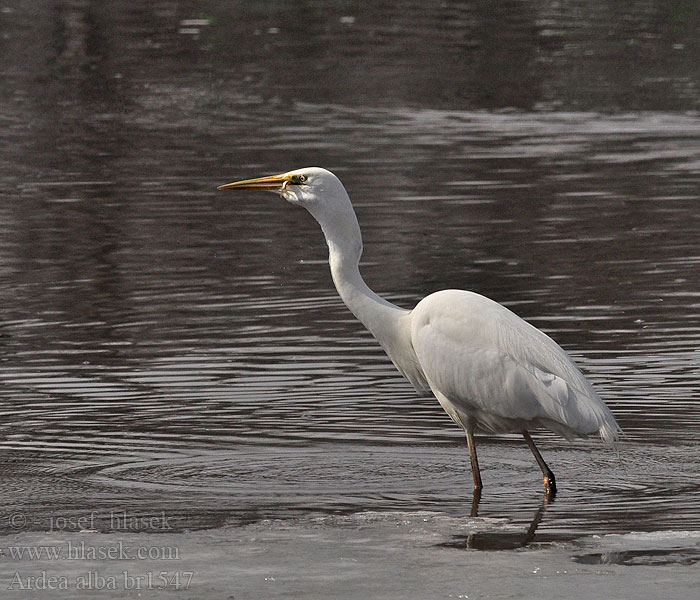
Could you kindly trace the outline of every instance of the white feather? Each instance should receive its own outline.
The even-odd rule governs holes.
[[[488,431],[518,431],[536,425],[548,427],[568,437],[598,432],[608,442],[616,439],[619,429],[609,410],[566,352],[544,333],[529,324],[501,305],[483,296],[467,291],[448,290],[432,294],[421,301],[411,313],[411,344],[433,393],[442,397],[464,421],[471,419],[476,427]]]

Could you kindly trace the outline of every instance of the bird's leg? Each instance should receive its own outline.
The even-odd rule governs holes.
[[[522,434],[528,446],[532,452],[543,474],[543,482],[545,487],[547,499],[552,499],[556,493],[556,488],[555,477],[553,473],[547,465],[535,445],[528,431],[523,429]]]
[[[473,435],[473,426],[470,425],[465,428],[467,445],[469,453],[475,492],[480,492],[482,488],[482,484],[478,462],[475,443]]]
[[[473,518],[478,517],[478,509],[481,498],[481,494],[482,492],[481,488],[477,488],[475,487],[473,491],[472,505],[470,515]]]

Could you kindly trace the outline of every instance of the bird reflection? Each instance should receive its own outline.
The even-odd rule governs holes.
[[[473,491],[472,505],[471,506],[470,517],[478,517],[478,508],[481,500],[482,490],[475,488]],[[546,505],[554,501],[556,494],[556,488],[550,488],[545,491],[542,502],[541,510],[543,510]]]
[[[555,493],[545,493],[542,500],[533,517],[526,532],[498,531],[483,531],[471,533],[465,536],[463,535],[453,536],[452,540],[440,545],[445,547],[484,550],[507,550],[527,547],[534,539],[537,529],[541,522],[549,504],[554,501]],[[477,517],[481,494],[480,490],[474,490],[470,516]]]

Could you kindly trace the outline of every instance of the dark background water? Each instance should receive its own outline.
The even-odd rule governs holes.
[[[407,308],[429,292],[451,287],[471,289],[503,303],[552,336],[574,356],[612,408],[626,434],[618,456],[593,442],[570,444],[544,433],[539,439],[562,488],[540,529],[587,532],[699,526],[700,464],[700,285],[700,174],[700,13],[696,2],[345,2],[94,2],[90,1],[14,1],[0,7],[0,463],[3,472],[5,531],[17,510],[29,516],[26,527],[43,529],[52,516],[118,509],[147,513],[168,510],[187,528],[313,511],[424,508],[464,513],[471,503],[470,476],[460,433],[433,399],[418,398],[335,295],[326,263],[326,245],[310,216],[271,196],[217,193],[219,183],[311,165],[325,166],[341,176],[355,204],[364,235],[363,275],[374,289]],[[539,473],[522,441],[506,436],[481,441],[485,486],[482,513],[528,519],[540,496]]]

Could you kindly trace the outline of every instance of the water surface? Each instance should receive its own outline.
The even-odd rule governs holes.
[[[474,290],[501,302],[549,334],[571,353],[606,400],[626,434],[618,453],[593,442],[568,443],[544,432],[537,438],[560,483],[560,494],[537,518],[536,541],[571,540],[583,535],[699,528],[700,464],[700,287],[699,214],[700,121],[697,100],[700,58],[692,3],[637,3],[622,10],[600,2],[581,12],[571,3],[509,2],[497,9],[490,2],[357,5],[283,2],[242,6],[192,0],[136,9],[126,3],[26,2],[3,9],[0,98],[0,307],[0,442],[5,498],[0,531],[13,532],[12,514],[27,515],[22,529],[44,531],[55,516],[97,514],[98,529],[109,530],[111,511],[170,515],[179,529],[193,529],[330,513],[417,510],[468,516],[471,506],[470,476],[461,434],[433,399],[418,397],[334,293],[321,234],[309,215],[270,195],[217,193],[217,184],[317,163],[338,173],[354,201],[364,236],[363,274],[374,290],[408,308],[429,292],[454,287]],[[485,488],[478,514],[529,526],[542,507],[540,473],[521,439],[502,435],[479,441]]]

